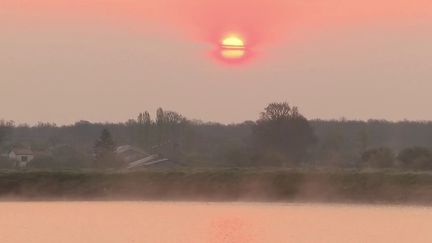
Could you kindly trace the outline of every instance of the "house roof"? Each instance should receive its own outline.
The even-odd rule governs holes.
[[[31,149],[27,148],[15,148],[10,151],[13,152],[17,155],[33,155],[33,153]]]
[[[141,149],[138,148],[130,145],[123,145],[116,148],[116,153],[121,154],[121,153],[132,152],[140,153],[146,156],[148,156],[148,153],[147,153]]]

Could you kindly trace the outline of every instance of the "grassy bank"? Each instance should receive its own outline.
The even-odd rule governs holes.
[[[432,204],[432,174],[428,173],[390,172],[328,171],[290,170],[279,171],[237,170],[170,171],[146,171],[122,173],[116,172],[20,172],[7,171],[0,172],[0,198],[7,200],[184,200],[229,201],[244,200],[257,201],[308,201],[390,203],[409,203]]]

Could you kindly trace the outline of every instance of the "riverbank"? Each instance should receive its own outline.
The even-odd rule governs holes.
[[[79,172],[64,172],[30,171],[26,172],[8,171],[0,172],[0,197],[4,200],[115,200],[180,200],[203,201],[258,201],[293,202],[297,201],[316,202],[415,204],[432,204],[432,173],[426,173],[389,171],[299,170],[267,171],[255,170],[229,169],[225,170],[167,171],[113,172],[97,172],[93,171]]]

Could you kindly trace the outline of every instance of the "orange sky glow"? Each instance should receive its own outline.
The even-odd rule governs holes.
[[[428,90],[432,90],[432,31],[432,0],[237,0],[7,0],[0,0],[0,88],[5,91],[0,96],[0,119],[12,119],[21,122],[53,121],[61,124],[83,119],[94,121],[125,121],[145,109],[153,111],[159,106],[178,111],[188,117],[229,123],[255,118],[267,102],[286,101],[298,106],[308,118],[339,118],[366,119],[370,118],[432,120],[432,114],[423,112],[432,105]],[[239,37],[244,46],[224,45],[224,39],[233,35]],[[95,94],[99,94],[99,100],[94,100]]]
[[[21,22],[29,21],[34,23],[39,21],[45,24],[55,24],[60,20],[84,24],[91,22],[103,22],[107,24],[122,25],[126,28],[138,28],[140,24],[151,28],[173,32],[193,41],[202,41],[217,46],[220,42],[221,38],[229,33],[236,33],[242,36],[251,48],[277,42],[290,37],[297,28],[328,28],[328,26],[344,26],[348,28],[354,24],[370,24],[374,25],[387,24],[397,25],[415,20],[432,18],[432,2],[428,0],[408,0],[384,1],[368,0],[363,1],[315,0],[269,0],[241,0],[237,1],[225,0],[205,0],[199,1],[189,0],[92,0],[2,0],[2,7],[6,17],[16,18]]]

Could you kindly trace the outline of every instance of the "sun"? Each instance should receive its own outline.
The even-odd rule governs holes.
[[[244,59],[247,53],[245,40],[239,35],[234,34],[230,34],[223,37],[220,42],[220,57],[224,60],[230,62],[236,62],[240,61]]]
[[[236,35],[230,35],[225,37],[224,37],[221,43],[222,45],[222,47],[229,49],[245,48],[245,44],[244,40],[240,37]]]

